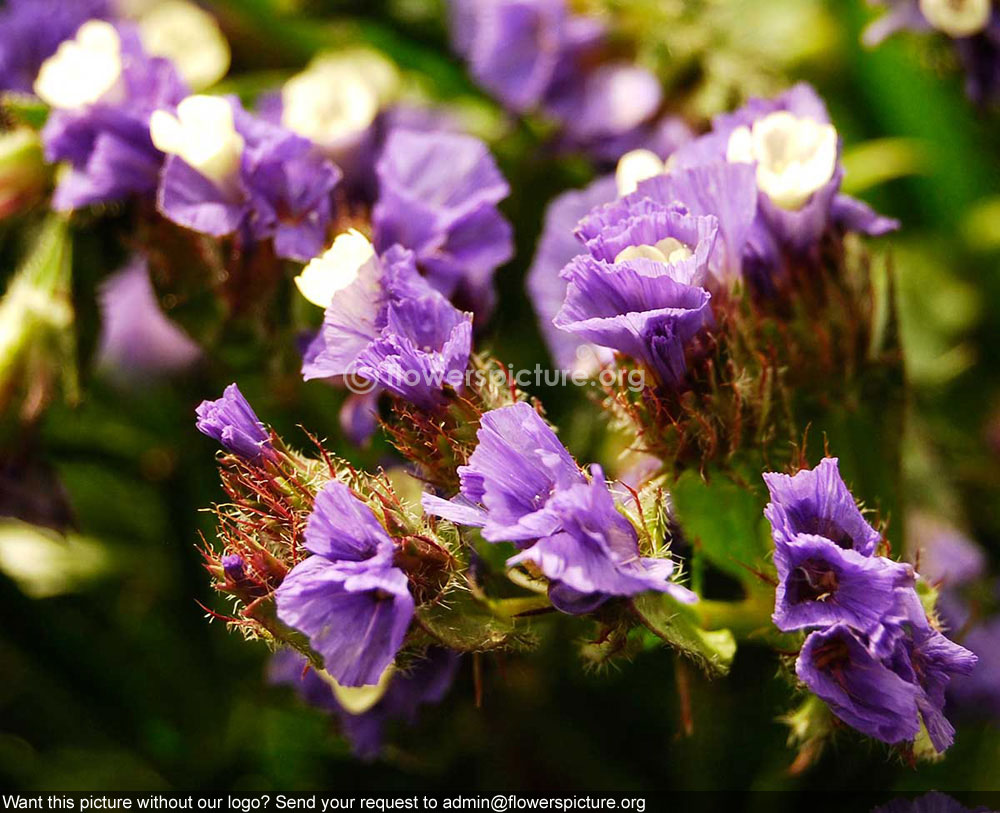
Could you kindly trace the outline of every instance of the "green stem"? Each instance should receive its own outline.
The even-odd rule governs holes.
[[[690,607],[698,616],[702,627],[707,630],[729,629],[738,640],[759,640],[780,648],[789,647],[790,639],[775,628],[771,620],[772,604],[770,595],[762,593],[755,593],[740,601],[702,600]]]
[[[511,618],[525,613],[549,608],[551,604],[546,594],[533,596],[490,600],[488,605],[491,612],[499,618]]]

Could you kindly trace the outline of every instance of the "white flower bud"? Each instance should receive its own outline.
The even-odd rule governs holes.
[[[282,90],[282,123],[294,132],[311,140],[322,148],[333,151],[350,147],[368,130],[382,106],[394,96],[398,83],[398,76],[394,66],[375,52],[360,49],[339,54],[319,57],[304,71],[286,82]]]
[[[365,236],[356,230],[352,229],[337,236],[330,248],[320,256],[310,261],[295,279],[298,289],[307,300],[325,309],[333,299],[335,294],[351,285],[358,277],[362,267],[375,256],[374,248]]]
[[[837,134],[834,126],[808,118],[798,117],[787,111],[777,111],[757,120],[751,128],[739,127],[731,134],[727,147],[727,159],[731,162],[757,162],[756,175],[757,185],[778,207],[793,210],[801,208],[813,194],[830,181],[836,169],[837,155]]]
[[[34,84],[35,93],[53,108],[69,110],[79,109],[103,100],[110,100],[118,89],[122,70],[121,43],[118,33],[110,23],[92,19],[81,26],[73,39],[64,41],[52,56],[43,63]]]
[[[146,51],[152,55],[171,59],[182,77],[192,89],[199,90],[209,87],[224,77],[230,65],[230,52],[229,45],[212,15],[188,0],[165,0],[154,5],[139,17],[138,23],[141,40]]]
[[[990,0],[919,0],[919,9],[930,25],[952,37],[967,37],[979,33],[987,26],[992,12]]]
[[[619,196],[624,196],[636,190],[639,183],[644,180],[667,172],[665,164],[656,153],[646,149],[636,149],[622,155],[618,162],[615,175],[617,189]]]
[[[154,111],[150,121],[150,133],[154,144],[160,151],[178,156],[194,169],[221,187],[226,188],[238,172],[244,144],[243,138],[236,132],[232,108],[227,100],[217,97],[197,95],[185,98],[177,105],[177,116],[163,110]]]

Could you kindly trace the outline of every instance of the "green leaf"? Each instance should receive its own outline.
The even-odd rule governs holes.
[[[692,611],[668,595],[650,592],[631,599],[632,607],[639,619],[649,630],[693,661],[710,676],[724,676],[729,672],[736,649],[735,639],[728,629],[707,631],[700,628]]]
[[[509,648],[523,648],[532,644],[533,640],[526,621],[517,619],[506,614],[492,611],[490,607],[475,599],[471,593],[462,589],[453,589],[440,600],[417,609],[416,614],[417,621],[424,630],[444,646],[463,652],[477,652]]]
[[[742,582],[757,585],[757,580],[751,571],[766,566],[769,547],[766,534],[762,531],[763,519],[763,501],[756,493],[718,474],[706,482],[693,470],[680,476],[671,493],[677,519],[685,534],[699,552],[705,556],[713,565]]]

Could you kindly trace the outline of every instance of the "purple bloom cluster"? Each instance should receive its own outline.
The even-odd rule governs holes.
[[[149,129],[150,118],[155,109],[172,109],[188,92],[171,61],[150,57],[143,49],[135,28],[125,23],[113,27],[119,41],[121,73],[110,90],[94,101],[78,106],[53,109],[42,132],[46,158],[52,162],[68,162],[69,170],[59,181],[51,203],[54,209],[61,211],[138,196],[153,195],[164,156],[153,144]]]
[[[881,536],[863,517],[840,476],[836,458],[826,458],[813,470],[804,470],[793,476],[771,473],[763,475],[772,499],[764,512],[772,527],[779,580],[773,621],[783,631],[810,629],[795,666],[798,677],[831,707],[840,719],[866,734],[889,743],[911,741],[919,734],[921,719],[937,752],[950,747],[955,731],[944,715],[945,689],[953,676],[970,673],[977,657],[930,626],[915,589],[915,574],[911,566],[875,554]]]
[[[376,247],[381,253],[396,243],[414,252],[418,266],[437,290],[466,308],[485,315],[492,308],[494,297],[492,282],[494,271],[513,256],[512,228],[496,207],[510,192],[485,143],[465,134],[397,129],[390,132],[376,166],[379,192],[371,215]]]
[[[662,103],[662,88],[653,74],[629,62],[600,60],[599,56],[606,40],[604,26],[596,19],[570,13],[565,0],[451,0],[453,46],[466,59],[473,77],[510,109],[519,113],[541,111],[558,121],[568,146],[586,149],[602,157],[616,158],[623,152],[656,137],[655,117]]]
[[[372,707],[354,714],[339,703],[329,684],[310,669],[305,657],[291,649],[283,649],[274,655],[268,668],[268,677],[271,683],[293,686],[308,704],[330,711],[336,716],[341,730],[350,742],[355,756],[365,760],[374,760],[381,749],[387,725],[397,720],[414,725],[420,706],[439,703],[451,687],[459,664],[459,658],[456,653],[440,648],[432,648],[406,671],[393,675],[383,695]]]
[[[582,221],[578,233],[585,242],[586,252],[572,259],[560,274],[567,284],[565,299],[553,322],[555,327],[585,341],[626,354],[642,363],[663,387],[680,388],[687,371],[685,353],[692,340],[703,329],[713,324],[709,293],[703,285],[707,280],[720,226],[715,217],[695,217],[682,206],[665,206],[652,202],[619,218],[599,222],[604,209]]]
[[[234,382],[226,388],[222,397],[214,401],[203,401],[196,409],[198,430],[217,441],[227,450],[248,461],[258,462],[275,454],[267,430]]]
[[[306,635],[312,647],[323,657],[326,670],[340,684],[351,687],[376,684],[401,647],[415,609],[405,573],[394,565],[395,544],[369,507],[340,482],[331,481],[318,493],[305,530],[305,546],[313,555],[293,567],[274,594],[279,620]]]
[[[326,310],[322,328],[307,349],[302,367],[304,379],[356,375],[411,402],[422,409],[434,409],[443,403],[445,386],[461,392],[471,349],[471,315],[458,310],[418,273],[414,253],[398,246],[389,247],[381,256],[374,256],[362,265],[355,280],[335,295]]]
[[[545,422],[529,404],[519,403],[484,414],[478,434],[478,445],[465,466],[459,468],[460,494],[449,502],[426,493],[423,500],[425,511],[463,525],[482,528],[482,537],[491,542],[514,542],[522,551],[508,560],[510,566],[530,561],[550,580],[549,595],[554,607],[564,612],[578,614],[591,611],[613,596],[631,596],[649,590],[669,593],[685,603],[697,600],[693,593],[669,580],[675,570],[672,560],[640,556],[638,534],[630,521],[618,511],[600,466],[593,465],[589,480]]]
[[[327,233],[333,214],[332,193],[341,176],[340,169],[317,151],[311,142],[278,125],[247,113],[236,98],[229,98],[234,128],[242,143],[242,149],[231,177],[211,178],[188,163],[179,155],[170,155],[164,166],[157,197],[158,210],[167,218],[189,229],[218,237],[236,233],[255,241],[273,240],[275,252],[279,257],[304,261],[316,256],[326,244]]]

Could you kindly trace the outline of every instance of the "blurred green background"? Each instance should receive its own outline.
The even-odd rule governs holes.
[[[769,649],[742,645],[729,678],[709,683],[691,669],[693,731],[681,730],[675,657],[662,649],[605,674],[585,673],[575,652],[577,628],[557,628],[537,653],[484,660],[484,706],[475,708],[470,664],[465,664],[445,705],[424,711],[418,728],[398,732],[383,760],[369,766],[355,762],[324,716],[262,681],[267,652],[208,622],[197,602],[225,609],[209,588],[195,545],[213,526],[204,508],[220,498],[211,442],[194,431],[193,408],[235,379],[261,416],[293,443],[305,443],[300,424],[361,465],[373,466],[390,454],[384,444],[360,453],[338,442],[340,394],[319,382],[300,382],[286,316],[296,306],[286,285],[263,320],[231,320],[217,337],[208,364],[170,384],[122,391],[88,370],[98,331],[94,287],[123,257],[113,241],[129,226],[113,219],[74,233],[74,287],[82,378],[79,404],[54,403],[37,426],[27,429],[8,417],[3,424],[2,508],[37,519],[72,520],[69,540],[5,523],[0,543],[0,785],[22,790],[83,789],[364,790],[596,790],[709,789],[1000,790],[1000,729],[982,716],[955,719],[960,734],[944,762],[910,768],[858,736],[844,735],[809,772],[793,777],[780,714],[791,708],[790,692]],[[1000,309],[1000,116],[971,108],[949,54],[933,42],[903,35],[872,51],[859,45],[859,32],[874,13],[859,1],[594,0],[583,7],[612,15],[624,36],[636,36],[640,57],[687,94],[687,109],[706,115],[736,105],[747,93],[770,93],[802,78],[815,83],[845,141],[849,188],[905,226],[882,246],[891,251],[911,396],[905,461],[907,498],[966,526],[997,564],[1000,551]],[[384,50],[428,92],[477,116],[514,191],[502,207],[515,225],[518,256],[499,272],[500,306],[485,340],[508,363],[531,367],[547,358],[522,287],[547,202],[557,191],[586,182],[591,171],[580,159],[556,159],[539,147],[539,132],[529,124],[506,127],[449,53],[441,6],[427,0],[332,2],[230,0],[213,4],[234,50],[230,87],[247,95],[300,69],[315,51],[360,39]],[[600,458],[599,422],[579,391],[536,392],[580,460]],[[5,276],[23,247],[16,229],[3,227],[0,248]]]

